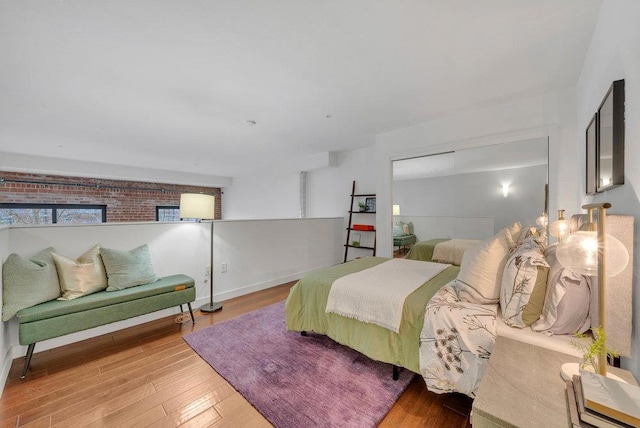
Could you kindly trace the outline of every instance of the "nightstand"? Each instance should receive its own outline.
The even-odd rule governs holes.
[[[508,427],[537,428],[566,427],[570,426],[565,393],[565,383],[560,374],[561,365],[568,362],[579,362],[578,358],[565,354],[503,337],[498,337],[487,368],[473,404],[472,424],[474,428],[493,427]],[[631,383],[637,384],[631,373],[625,370],[614,368],[608,368],[611,372]]]

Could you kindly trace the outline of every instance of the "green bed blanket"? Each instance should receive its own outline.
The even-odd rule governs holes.
[[[438,238],[425,241],[421,241],[414,244],[405,257],[406,259],[426,261],[431,261],[433,256],[434,249],[437,244],[443,242],[450,240],[450,238]]]
[[[288,330],[314,332],[326,335],[339,343],[356,350],[372,359],[406,368],[416,373],[420,373],[419,362],[419,337],[423,326],[425,309],[428,302],[438,289],[457,277],[459,267],[451,266],[440,273],[409,295],[404,304],[400,332],[396,333],[380,326],[325,312],[328,297],[331,286],[335,280],[343,276],[369,268],[388,260],[380,257],[365,257],[342,264],[318,270],[305,276],[291,289],[285,305],[285,315]]]

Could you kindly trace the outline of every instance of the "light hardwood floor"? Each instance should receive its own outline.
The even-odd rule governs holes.
[[[33,355],[31,370],[26,380],[20,380],[23,358],[14,361],[0,403],[0,422],[2,427],[26,426],[31,427],[175,427],[261,427],[270,425],[259,413],[183,341],[182,335],[286,299],[293,282],[224,302],[224,310],[211,314],[195,311],[196,323],[187,322],[179,324],[169,317]],[[437,395],[427,391],[423,379],[417,376],[380,424],[384,427],[469,427],[468,416],[472,402],[468,397],[456,394]]]

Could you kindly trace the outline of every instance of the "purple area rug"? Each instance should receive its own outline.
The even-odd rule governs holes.
[[[184,336],[186,342],[276,427],[306,427],[315,426],[338,427],[374,427],[380,422],[412,380],[415,373],[401,369],[399,381],[392,381],[392,365],[373,361],[359,353],[337,343],[325,336],[310,333],[306,338],[295,332],[287,332],[284,316],[284,302],[278,303]]]

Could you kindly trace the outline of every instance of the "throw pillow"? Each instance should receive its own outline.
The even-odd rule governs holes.
[[[532,324],[532,329],[549,334],[567,334],[582,333],[590,329],[591,287],[590,278],[573,272],[563,267],[557,260],[555,253],[558,244],[553,244],[546,249],[544,253],[550,266],[545,303],[539,320]]]
[[[513,236],[515,246],[519,246],[528,238],[533,237],[538,244],[544,248],[547,242],[546,228],[539,226],[534,225],[530,225],[522,228],[518,233]]]
[[[104,266],[100,256],[100,245],[96,244],[95,246],[79,257],[75,260],[53,253],[52,256],[56,266],[61,289],[63,294],[57,300],[71,300],[81,296],[93,293],[107,288],[107,278]]]
[[[402,223],[395,223],[393,226],[393,236],[396,237],[400,237],[404,234],[403,233]]]
[[[516,327],[523,328],[538,320],[542,311],[546,292],[549,266],[543,255],[540,247],[532,236],[524,241],[508,259],[503,273],[500,298],[500,304],[502,311],[502,316],[506,324]]]
[[[3,297],[2,320],[7,321],[15,315],[19,310],[57,298],[60,294],[60,288],[57,273],[51,253],[55,252],[55,248],[47,248],[29,259],[26,259],[15,253],[9,255],[3,265],[2,273],[3,283]]]
[[[457,280],[467,286],[459,292],[461,299],[473,303],[486,304],[497,303],[500,298],[500,287],[505,264],[509,251],[511,238],[507,229],[502,229],[494,236],[473,246],[464,252]]]
[[[108,283],[107,291],[114,291],[150,283],[156,281],[158,278],[155,273],[151,260],[150,252],[148,246],[145,244],[141,246],[129,251],[101,248],[100,251],[107,275]]]
[[[514,223],[506,228],[506,230],[508,233],[509,243],[509,247],[512,248],[517,245],[518,241],[518,237],[520,236],[522,230],[522,226],[520,222],[514,222]]]

